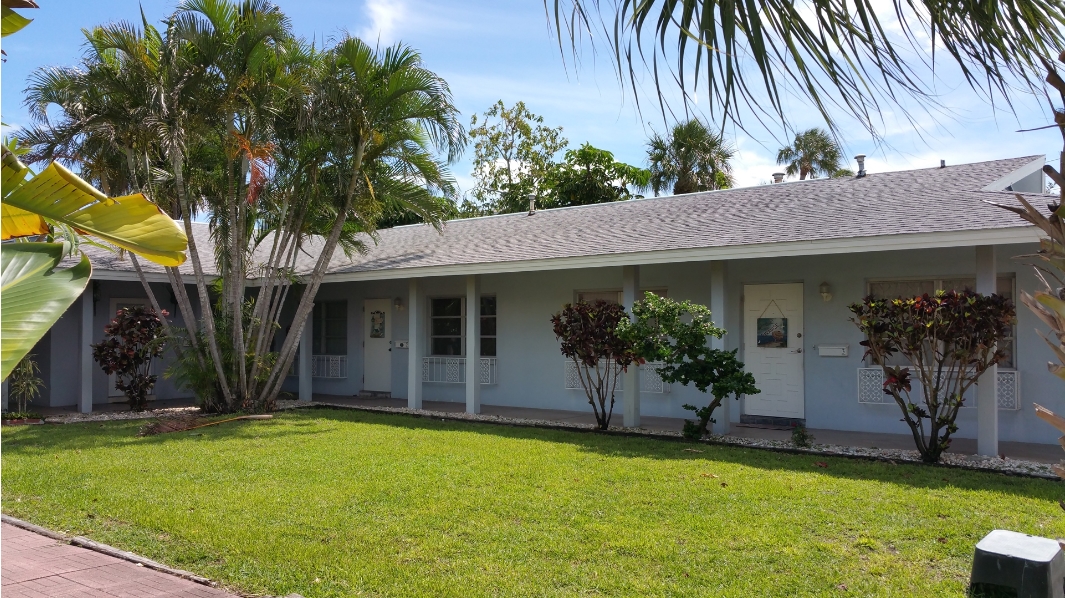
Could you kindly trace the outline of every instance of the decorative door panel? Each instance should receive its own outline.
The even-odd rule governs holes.
[[[747,370],[754,374],[760,394],[745,395],[744,412],[749,415],[795,418],[804,418],[803,289],[802,283],[749,285],[744,286],[744,360]]]
[[[392,322],[391,299],[375,299],[364,301],[364,373],[363,390],[383,392],[391,392],[391,368]]]

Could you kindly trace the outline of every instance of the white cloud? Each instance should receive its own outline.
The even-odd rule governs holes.
[[[390,44],[398,40],[397,29],[399,24],[403,19],[406,13],[406,4],[397,0],[366,0],[365,7],[365,12],[371,22],[361,30],[360,36],[372,45],[379,41],[383,45]]]

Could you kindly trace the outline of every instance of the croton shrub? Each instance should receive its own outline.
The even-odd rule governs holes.
[[[157,376],[150,372],[154,359],[162,355],[166,339],[161,318],[154,310],[140,306],[135,306],[118,310],[115,317],[104,329],[105,337],[102,342],[92,345],[93,357],[107,375],[115,375],[115,388],[123,392],[132,410],[139,411],[146,409],[147,399],[157,380]],[[168,317],[168,311],[162,310],[161,317]]]
[[[590,303],[582,301],[575,304],[566,304],[562,310],[551,317],[551,322],[563,355],[574,362],[582,386],[591,405],[600,429],[608,429],[615,402],[615,394],[618,378],[635,359],[632,341],[618,335],[618,325],[629,318],[623,306],[601,300]]]
[[[899,406],[924,462],[937,462],[951,443],[951,435],[957,431],[956,419],[967,392],[987,369],[1001,361],[1006,356],[996,346],[1010,334],[1016,315],[1014,304],[1008,299],[996,294],[986,296],[967,290],[944,292],[908,298],[884,299],[871,296],[849,307],[855,316],[851,319],[867,338],[861,344],[866,347],[865,356],[884,370],[884,390]],[[910,366],[891,365],[892,357],[898,353]],[[920,382],[921,392],[914,397],[913,381]]]

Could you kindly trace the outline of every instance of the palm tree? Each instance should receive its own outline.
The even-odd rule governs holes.
[[[777,164],[786,165],[785,174],[790,177],[798,175],[800,180],[804,180],[808,177],[815,178],[819,176],[837,177],[853,175],[851,171],[842,168],[842,153],[838,145],[829,133],[820,128],[812,128],[796,134],[792,144],[778,150]]]
[[[606,43],[619,79],[637,89],[643,82],[645,65],[651,65],[660,104],[666,107],[664,86],[670,81],[678,82],[687,104],[698,90],[702,105],[721,118],[741,123],[741,110],[746,110],[764,123],[788,124],[786,94],[797,94],[822,115],[832,132],[837,132],[836,117],[841,113],[858,119],[873,134],[886,107],[906,115],[914,97],[922,107],[935,106],[935,81],[944,60],[958,66],[970,87],[987,98],[1007,98],[1031,91],[1015,85],[1018,79],[1037,87],[1043,75],[1041,58],[1057,56],[1065,43],[1065,6],[1061,0],[1001,0],[994,2],[942,2],[938,0],[891,0],[889,8],[873,0],[798,2],[791,0],[764,0],[758,3],[705,0],[622,2],[599,0],[556,0],[544,9],[549,19],[553,18],[560,45],[568,45],[576,57],[586,44]]]
[[[709,129],[700,119],[692,119],[675,125],[665,137],[655,133],[648,142],[647,151],[651,174],[650,185],[657,197],[661,191],[672,187],[673,195],[711,190],[730,188],[734,183],[730,161],[735,154],[735,148],[723,138],[723,134]]]
[[[359,251],[386,211],[407,210],[436,225],[441,220],[441,197],[455,192],[446,162],[456,158],[466,140],[447,84],[423,65],[419,54],[402,45],[376,50],[351,37],[324,51],[293,37],[283,13],[266,1],[189,0],[180,6],[161,34],[149,25],[111,24],[88,31],[89,49],[80,67],[50,78],[41,72],[29,95],[43,108],[55,103],[64,108],[62,118],[51,123],[41,108],[39,126],[28,132],[36,149],[58,148],[73,162],[119,185],[149,187],[190,230],[192,214],[205,213],[210,217],[215,252],[201,253],[190,233],[189,256],[198,293],[191,298],[176,267],[167,271],[188,331],[179,363],[205,407],[216,410],[257,409],[273,400],[293,360],[299,335],[334,250]],[[273,351],[277,318],[293,284],[301,284],[294,326],[277,353]],[[219,303],[211,302],[204,262],[213,253],[223,277]],[[295,259],[302,252],[320,256],[311,272],[296,272]],[[262,283],[250,291],[245,288],[247,276],[255,275]],[[197,315],[190,299],[200,302]]]

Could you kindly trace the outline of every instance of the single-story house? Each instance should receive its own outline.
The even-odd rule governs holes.
[[[1014,202],[1016,192],[1045,205],[1042,155],[970,164],[812,180],[451,221],[440,232],[424,224],[385,229],[368,252],[350,259],[337,251],[318,295],[313,320],[304,328],[298,364],[285,389],[309,400],[311,394],[392,396],[417,409],[426,400],[462,402],[473,413],[483,404],[583,411],[590,409],[570,365],[561,355],[548,318],[568,302],[601,298],[629,304],[646,290],[710,305],[716,323],[729,331],[718,346],[737,350],[763,392],[729,402],[718,416],[718,433],[739,422],[781,423],[801,421],[811,428],[906,433],[898,408],[882,391],[882,373],[863,359],[862,339],[847,307],[867,294],[894,296],[968,287],[1011,295],[1041,287],[1031,265],[1018,257],[1037,249],[1038,231],[989,201]],[[1037,318],[1021,307],[1013,336],[1004,344],[1008,357],[979,387],[959,417],[957,437],[977,439],[982,454],[997,454],[998,440],[1052,443],[1058,434],[1035,417],[1032,402],[1065,411],[1065,385],[1046,371],[1053,355],[1036,332]],[[100,340],[104,325],[119,306],[146,301],[130,262],[90,247],[95,267],[92,285],[35,350],[48,386],[43,401],[52,406],[79,404],[83,412],[96,403],[123,400],[91,359],[88,344]],[[646,365],[625,374],[616,411],[626,426],[638,426],[643,415],[684,417],[684,403],[703,404],[708,400],[693,388],[666,384]],[[176,316],[174,302],[161,269],[146,265],[157,298]],[[155,390],[160,400],[188,395],[166,379]],[[210,246],[206,224],[195,224],[201,250]],[[300,267],[308,267],[317,256],[305,255]]]

